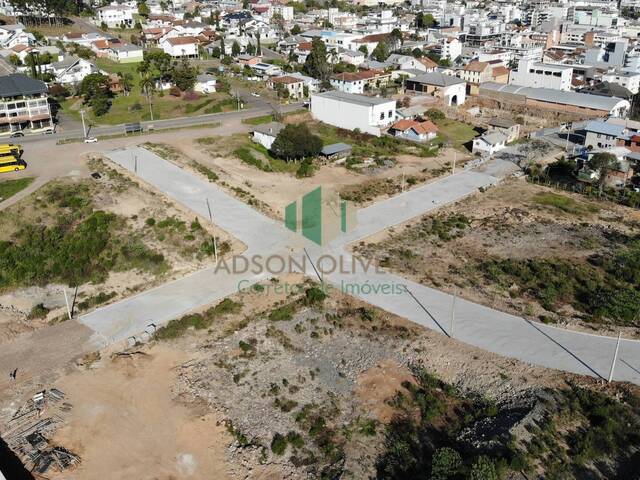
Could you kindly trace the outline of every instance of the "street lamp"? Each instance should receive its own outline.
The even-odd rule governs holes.
[[[87,137],[86,129],[85,127],[84,110],[82,109],[81,108],[80,112],[82,123],[83,135],[83,139],[86,139]]]

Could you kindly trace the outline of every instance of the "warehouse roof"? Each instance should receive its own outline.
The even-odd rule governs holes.
[[[424,84],[439,86],[444,87],[459,84],[463,84],[466,82],[457,77],[452,76],[437,72],[431,72],[422,74],[410,79],[409,81]]]
[[[374,106],[389,103],[396,103],[393,99],[366,96],[338,91],[329,91],[322,93],[313,95],[313,97],[317,97],[328,98],[342,101],[342,102],[365,106]]]
[[[525,87],[513,84],[509,85],[500,84],[492,82],[481,83],[481,94],[483,90],[523,96],[530,99],[535,100],[552,103],[570,105],[598,110],[610,111],[626,100],[620,98],[580,93],[544,88],[535,88]]]

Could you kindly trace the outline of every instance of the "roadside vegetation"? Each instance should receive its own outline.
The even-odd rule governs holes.
[[[26,188],[34,181],[34,177],[28,177],[26,178],[15,179],[9,180],[4,180],[0,181],[0,201],[6,200],[17,193]]]

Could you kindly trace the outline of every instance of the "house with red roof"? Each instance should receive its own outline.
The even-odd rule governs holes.
[[[434,139],[438,133],[438,128],[432,121],[419,121],[407,119],[403,119],[395,123],[390,127],[389,132],[393,136],[419,142],[423,142]]]

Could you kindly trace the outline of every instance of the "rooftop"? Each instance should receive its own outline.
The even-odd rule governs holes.
[[[279,134],[279,132],[285,128],[284,124],[277,122],[269,122],[269,123],[258,125],[253,128],[253,132],[256,132],[275,137]]]
[[[459,78],[441,73],[437,72],[431,72],[427,73],[424,73],[413,78],[409,81],[420,83],[444,87],[459,84],[465,83],[465,81]]]
[[[350,103],[355,105],[368,106],[373,106],[391,103],[395,104],[395,100],[385,98],[373,97],[337,91],[329,91],[322,93],[313,95],[312,98],[317,97],[327,98],[339,100],[345,103]]]
[[[45,93],[48,91],[47,85],[43,82],[21,74],[11,74],[4,76],[0,76],[0,97],[11,97],[23,95],[33,95]]]

